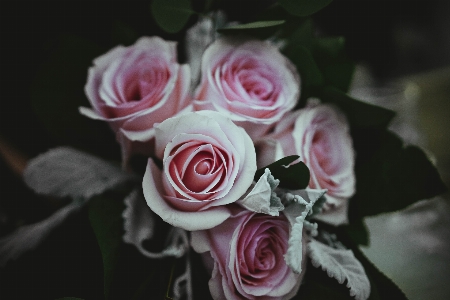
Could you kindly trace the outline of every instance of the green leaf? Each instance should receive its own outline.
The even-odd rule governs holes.
[[[289,45],[296,46],[303,46],[307,48],[309,51],[312,46],[314,34],[313,36],[313,29],[314,31],[312,20],[308,18],[308,19],[303,22],[292,34],[288,40],[289,44]]]
[[[392,111],[381,107],[366,103],[360,101],[352,98],[343,92],[333,87],[327,87],[322,90],[319,96],[323,102],[331,103],[337,105],[347,116],[349,122],[352,127],[359,128],[376,127],[385,128],[396,114]]]
[[[219,29],[218,31],[222,33],[225,32],[229,31],[233,31],[235,33],[236,30],[251,29],[265,28],[270,27],[274,27],[279,26],[285,23],[285,21],[283,20],[277,20],[275,21],[261,21],[244,24],[240,24],[227,27]]]
[[[93,198],[89,203],[88,208],[88,213],[90,222],[98,242],[102,255],[104,271],[104,284],[105,298],[109,299],[111,287],[114,276],[114,272],[118,263],[120,252],[120,246],[122,241],[123,229],[123,222],[121,214],[125,207],[122,199],[103,196]]]
[[[333,1],[331,0],[279,0],[278,2],[285,10],[294,15],[303,17],[308,16],[315,13],[325,7]]]
[[[256,182],[264,174],[264,170],[268,168],[274,178],[280,180],[279,186],[285,188],[294,190],[306,188],[309,182],[310,178],[310,173],[308,168],[303,162],[299,162],[295,164],[288,167],[285,167],[299,158],[298,154],[282,158],[271,164],[256,171],[255,176]]]
[[[195,13],[192,9],[191,4],[189,0],[153,0],[151,4],[151,12],[153,17],[158,25],[164,30],[169,33],[176,33],[180,31],[187,23],[190,17]]]
[[[306,47],[302,46],[292,46],[286,54],[288,57],[294,64],[296,66],[301,78],[303,87],[314,86],[319,86],[323,84],[323,76],[314,59],[310,51]]]
[[[324,84],[327,85],[333,86],[345,92],[348,91],[354,73],[355,65],[347,56],[345,52],[345,41],[344,37],[326,37],[313,40],[312,50],[312,54],[324,76]]]
[[[319,56],[321,60],[324,59],[328,60],[337,58],[343,53],[345,44],[345,38],[341,36],[336,37],[326,37],[318,38],[314,40],[314,51],[318,57]]]
[[[402,209],[418,201],[436,196],[446,191],[447,189],[434,165],[430,161],[422,150],[414,146],[404,146],[400,138],[393,133],[383,130],[360,130],[353,133],[354,146],[357,154],[355,169],[356,177],[356,194],[351,200],[349,205],[349,216],[351,223],[363,217]]]
[[[325,85],[327,85],[335,87],[342,91],[346,92],[349,88],[352,81],[353,76],[356,64],[349,60],[339,62],[328,65],[323,68],[322,72],[324,76]]]
[[[218,32],[224,34],[229,34],[233,35],[240,34],[254,36],[261,39],[265,39],[269,37],[274,34],[278,28],[286,22],[283,20],[276,20],[272,21],[259,21],[251,23],[235,25],[219,29]]]

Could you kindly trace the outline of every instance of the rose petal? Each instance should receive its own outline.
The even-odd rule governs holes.
[[[217,226],[228,218],[231,213],[227,208],[222,206],[218,207],[213,207],[206,211],[192,212],[186,212],[177,210],[168,205],[162,196],[163,194],[162,187],[161,172],[151,159],[149,159],[143,181],[143,186],[144,194],[148,206],[166,222],[176,227],[179,227],[191,231],[208,229]]]

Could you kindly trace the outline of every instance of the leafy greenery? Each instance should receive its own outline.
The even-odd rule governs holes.
[[[246,35],[256,37],[261,39],[265,39],[269,37],[274,34],[278,28],[286,22],[283,20],[276,20],[272,21],[260,21],[244,24],[235,25],[219,29],[218,32],[226,35],[230,34],[235,35]]]
[[[114,275],[120,254],[120,246],[122,241],[123,229],[123,221],[121,215],[125,207],[124,203],[121,199],[111,198],[106,196],[95,197],[89,202],[88,211],[90,223],[97,239],[102,255],[104,271],[104,286],[105,298],[109,299],[111,289]]]
[[[304,87],[315,86],[319,86],[323,85],[324,78],[311,53],[306,47],[302,46],[292,46],[287,54],[296,67],[301,77],[302,85]]]
[[[300,45],[305,47],[309,50],[311,50],[314,37],[313,30],[314,30],[312,20],[309,18],[304,21],[298,26],[296,28],[290,36],[289,39],[289,43],[287,47],[289,48],[290,45],[296,46],[300,46]]]
[[[356,178],[356,195],[350,200],[349,216],[352,223],[360,218],[386,212],[400,210],[417,201],[430,198],[445,192],[447,189],[434,165],[430,161],[423,151],[414,146],[404,146],[400,138],[389,131],[377,129],[360,129],[354,131],[352,135],[357,156],[355,168]]]
[[[158,25],[168,33],[176,33],[180,31],[187,23],[190,17],[195,13],[192,8],[189,0],[153,0],[151,4],[151,12],[154,19]]]
[[[268,168],[274,178],[280,180],[279,186],[285,188],[294,190],[306,188],[309,182],[310,178],[310,173],[308,168],[302,161],[292,165],[288,165],[290,164],[298,159],[300,157],[297,155],[291,155],[283,158],[267,166],[256,171],[255,176],[256,181],[264,174],[264,170]]]
[[[385,128],[390,122],[395,115],[393,111],[377,106],[362,102],[352,98],[345,93],[333,87],[325,87],[318,95],[322,101],[337,105],[346,114],[351,127],[356,128],[367,128],[372,127]]]
[[[307,0],[279,0],[278,3],[287,11],[292,14],[298,16],[308,16],[315,13],[323,8],[332,2],[332,0],[313,0],[315,1]]]

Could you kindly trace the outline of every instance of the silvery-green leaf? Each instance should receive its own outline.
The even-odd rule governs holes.
[[[125,232],[123,236],[123,242],[135,245],[140,252],[145,255],[148,251],[144,249],[142,244],[144,240],[151,239],[154,232],[154,221],[153,214],[147,205],[145,200],[139,190],[133,190],[124,200],[126,207],[122,214],[124,221],[124,228]]]
[[[285,214],[291,225],[291,229],[288,244],[288,249],[285,258],[287,265],[296,273],[301,273],[302,269],[302,262],[303,234],[304,224],[315,231],[318,228],[304,219],[312,212],[312,207],[319,198],[323,196],[326,190],[320,190],[308,189],[306,190],[301,190],[289,192],[284,194],[283,197],[286,206],[283,212]]]
[[[123,236],[123,241],[127,243],[135,245],[138,250],[145,256],[150,258],[157,259],[171,256],[174,257],[180,257],[185,254],[189,247],[189,243],[187,233],[183,230],[179,228],[173,227],[168,234],[166,242],[167,246],[164,250],[158,253],[151,252],[144,248],[143,243],[144,241],[152,238],[154,231],[154,221],[153,214],[147,204],[139,189],[135,189],[124,200],[126,207],[122,214],[124,221],[124,228],[125,232]]]
[[[326,201],[326,196],[324,195],[317,200],[313,206],[312,210],[311,217],[315,217],[314,216],[321,213],[323,209],[322,208]]]
[[[119,187],[128,182],[136,179],[131,175],[126,173],[119,168],[108,162],[83,152],[67,147],[60,147],[52,149],[45,153],[31,160],[24,172],[24,177],[25,183],[37,193],[50,196],[61,197],[83,198],[87,199],[111,189]]]
[[[7,236],[0,239],[0,266],[2,266],[11,259],[16,259],[25,252],[33,249],[39,245],[52,231],[55,228],[61,224],[68,216],[77,211],[82,207],[83,204],[75,201],[60,209],[47,218],[37,223],[27,225],[20,227],[14,232]]]
[[[307,189],[295,191],[292,191],[292,194],[293,193],[300,196],[310,203],[313,203],[313,207],[319,199],[325,195],[327,191],[326,189],[311,189],[307,188]]]
[[[182,299],[185,294],[187,300],[193,300],[193,290],[192,281],[191,260],[188,252],[185,259],[185,272],[178,277],[175,281],[173,285],[173,299],[176,300]],[[186,231],[182,230],[185,238],[187,241],[187,235]]]
[[[321,213],[311,216],[314,220],[318,220],[331,225],[338,226],[349,223],[348,218],[348,213],[349,199],[339,199],[335,198],[325,195],[325,202],[322,207]]]
[[[279,211],[283,211],[284,207],[281,201],[273,191],[278,186],[279,182],[278,180],[275,180],[271,174],[269,169],[265,169],[265,173],[261,176],[253,187],[251,191],[242,199],[236,202],[248,210],[253,211],[259,213],[264,213],[273,216],[279,216]]]
[[[369,298],[371,288],[369,280],[362,265],[355,257],[351,250],[339,249],[335,249],[312,239],[308,244],[308,252],[314,267],[320,267],[327,272],[328,276],[335,278],[341,285],[347,280],[347,286],[350,290],[350,295],[355,297],[356,300],[364,300]]]
[[[217,38],[218,34],[216,30],[224,25],[226,20],[225,14],[221,11],[211,13],[205,17],[201,16],[196,24],[187,30],[185,39],[187,60],[191,70],[192,90],[198,85],[200,78],[201,60],[202,62],[203,53],[210,44]]]

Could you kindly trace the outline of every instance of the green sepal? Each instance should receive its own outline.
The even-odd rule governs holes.
[[[311,15],[322,9],[328,5],[333,1],[331,0],[313,0],[315,1],[307,0],[279,0],[278,2],[285,10],[294,15],[303,17]]]
[[[280,180],[279,186],[283,188],[294,190],[302,189],[306,188],[309,182],[310,178],[310,173],[308,168],[303,162],[299,162],[288,167],[285,167],[299,158],[299,155],[291,155],[283,158],[269,165],[257,170],[255,174],[255,182],[264,174],[266,168],[268,168],[274,178]]]
[[[400,210],[420,200],[431,198],[444,192],[448,189],[443,182],[436,168],[421,149],[415,146],[404,146],[402,140],[393,133],[386,130],[363,129],[352,132],[356,156],[355,170],[356,178],[356,193],[349,202],[349,217],[351,223],[363,217]]]
[[[120,257],[123,231],[123,220],[121,215],[125,207],[122,199],[116,197],[104,195],[91,199],[88,205],[88,214],[90,223],[95,235],[102,255],[104,274],[104,287],[105,299],[109,299],[116,268]]]
[[[321,100],[326,103],[331,103],[336,105],[345,113],[352,128],[365,128],[372,127],[385,128],[390,122],[395,115],[394,111],[377,106],[357,100],[349,96],[345,93],[333,87],[325,87],[318,95]]]
[[[153,0],[151,4],[151,13],[154,19],[159,26],[164,30],[169,33],[176,33],[180,31],[187,23],[189,19],[195,12],[192,8],[191,4],[189,0]]]

